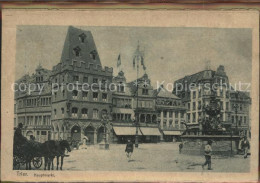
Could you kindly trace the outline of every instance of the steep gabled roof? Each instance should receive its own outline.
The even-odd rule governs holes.
[[[74,59],[78,60],[83,61],[86,63],[93,63],[94,66],[99,65],[101,66],[100,58],[99,57],[95,43],[91,32],[90,31],[86,31],[70,26],[69,26],[62,53],[61,58],[61,62],[66,62],[66,60],[72,61]],[[91,58],[90,54],[92,53],[95,54],[95,59]],[[80,53],[78,57],[76,56],[75,51],[79,51]]]
[[[159,88],[155,90],[154,89],[154,93],[153,96],[156,97],[168,98],[175,99],[181,99],[175,95],[167,90],[168,89]]]

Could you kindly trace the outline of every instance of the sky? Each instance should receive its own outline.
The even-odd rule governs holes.
[[[136,72],[133,68],[133,56],[139,42],[141,50],[145,53],[144,61],[147,68],[146,72],[151,80],[154,87],[159,83],[172,83],[176,80],[188,75],[204,70],[206,66],[206,62],[210,60],[210,65],[211,69],[216,70],[219,65],[223,65],[231,83],[239,83],[237,82],[251,83],[252,51],[252,38],[251,29],[233,28],[226,29],[224,28],[201,28],[179,27],[96,27],[74,26],[78,28],[91,31],[101,60],[102,66],[114,67],[114,77],[120,70],[116,67],[118,55],[120,54],[122,64],[121,68],[124,72],[128,82],[136,79]],[[27,73],[32,74],[40,63],[44,68],[50,69],[60,61],[62,50],[67,32],[68,26],[17,26],[16,43],[16,80]],[[145,73],[141,70],[139,77]]]

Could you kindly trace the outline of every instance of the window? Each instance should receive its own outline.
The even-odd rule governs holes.
[[[93,83],[98,83],[98,78],[93,78]]]
[[[79,81],[79,76],[75,75],[74,77],[73,75],[73,81]]]
[[[193,102],[193,110],[197,109],[196,108],[196,102]]]
[[[124,88],[125,90],[124,85],[121,81],[117,86],[117,92],[124,92]]]
[[[73,98],[73,99],[77,99],[78,95],[78,91],[77,90],[73,90],[72,94]]]
[[[142,89],[142,95],[148,95],[148,89],[144,89],[146,88]]]
[[[173,120],[169,120],[169,126],[172,126]]]
[[[189,102],[188,105],[188,110],[191,110],[191,107]]]
[[[244,116],[244,124],[248,123],[247,122],[247,118],[248,117]]]
[[[234,116],[232,116],[232,125],[234,122]]]
[[[54,116],[56,119],[57,112],[56,114],[56,109],[54,109]],[[40,118],[39,121],[41,120]]]
[[[202,107],[201,106],[201,101],[198,101],[198,109],[199,111]]]
[[[226,102],[226,109],[228,112],[229,108],[229,102]]]
[[[95,109],[93,111],[93,119],[98,119],[98,111],[99,110]]]
[[[220,89],[220,96],[223,97],[223,89]]]
[[[107,93],[102,93],[102,99],[105,103],[107,100]]]
[[[63,118],[64,116],[64,108],[61,108],[61,112]]]
[[[229,91],[227,89],[225,94],[226,98],[229,98]]]
[[[78,109],[79,108],[73,107],[72,110],[72,117],[77,117]]]
[[[83,44],[85,41],[86,35],[83,33],[79,35],[79,39]]]
[[[196,113],[192,113],[192,119],[193,117],[192,121],[195,122],[196,120]]]
[[[38,116],[35,116],[35,124],[37,127],[38,123]]]
[[[221,110],[223,110],[223,102],[221,100],[220,105]]]
[[[96,60],[97,54],[96,50],[94,50],[90,52],[90,58],[94,60]]]
[[[43,125],[46,125],[46,116],[43,116]]]
[[[65,90],[63,88],[62,93],[63,99],[65,96]]]
[[[199,89],[198,92],[198,97],[201,97],[201,89]]]
[[[104,84],[108,81],[106,79],[102,79],[102,84]]]
[[[93,100],[96,101],[98,100],[98,93],[97,92],[93,92]]]
[[[241,126],[243,119],[242,115],[241,117],[240,115],[239,126]]]
[[[189,123],[190,121],[190,114],[187,114],[187,117]]]
[[[169,117],[172,118],[173,114],[173,112],[171,110],[169,113]]]
[[[83,100],[86,100],[88,95],[88,92],[83,91],[82,94]]]
[[[193,96],[193,99],[196,98],[196,91],[194,91],[192,92]]]
[[[73,52],[77,58],[78,57],[80,56],[80,52],[81,50],[78,46],[73,49]]]
[[[167,116],[167,111],[162,112],[164,113],[164,118],[168,117]]]
[[[243,109],[243,105],[241,103],[240,107],[240,111],[244,110]]]
[[[181,118],[184,118],[184,112],[181,112]]]
[[[83,77],[83,81],[84,83],[88,83],[88,77],[84,76],[86,77]]]
[[[88,116],[88,110],[85,108],[83,108],[82,111],[82,116],[83,118],[87,118]]]

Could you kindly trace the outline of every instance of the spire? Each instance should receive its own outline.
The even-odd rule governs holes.
[[[144,72],[146,69],[146,67],[144,63],[144,51],[140,51],[140,48],[139,39],[138,42],[137,48],[134,54],[133,63],[133,65],[134,69],[136,64],[137,68],[139,68],[139,61],[140,63],[143,67]]]
[[[211,61],[210,60],[206,60],[205,63],[205,70],[210,70],[211,68]]]
[[[82,61],[86,63],[91,63],[95,66],[97,65],[101,65],[101,64],[98,52],[91,32],[89,31],[82,30],[71,26],[69,26],[64,44],[64,45],[61,57],[61,62],[65,62],[67,61],[72,64],[72,60]]]

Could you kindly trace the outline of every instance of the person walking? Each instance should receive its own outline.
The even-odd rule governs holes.
[[[179,154],[181,154],[183,146],[183,141],[181,141],[181,143],[179,145]]]
[[[128,163],[131,159],[132,154],[133,152],[133,147],[134,149],[133,144],[129,138],[126,145],[126,147],[125,151],[128,159]]]
[[[248,151],[250,148],[250,144],[246,136],[245,135],[241,144],[241,147],[244,152],[244,158],[247,158],[248,152]]]
[[[202,167],[204,170],[204,166],[208,165],[208,170],[212,170],[211,165],[211,161],[212,149],[211,144],[212,146],[212,141],[210,140],[209,139],[207,145],[206,145],[204,150],[205,154],[205,160],[206,160],[204,164],[203,163]]]

